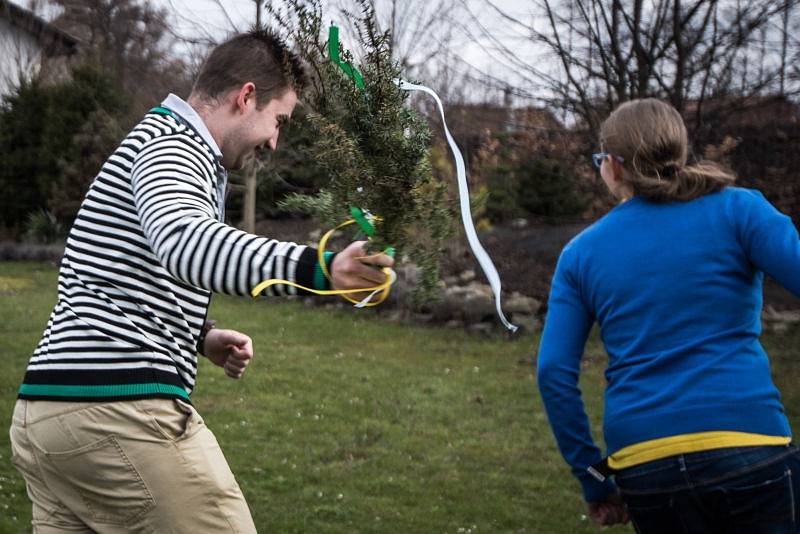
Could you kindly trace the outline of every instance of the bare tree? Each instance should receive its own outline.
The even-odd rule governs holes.
[[[390,31],[390,44],[394,57],[406,72],[415,72],[433,60],[439,58],[446,52],[453,41],[456,26],[451,22],[458,17],[462,5],[456,0],[370,0],[367,5],[374,10],[381,31]],[[351,32],[357,31],[352,23],[357,17],[352,15],[352,11],[359,8],[358,3],[352,0],[336,0],[334,7],[343,18],[338,23]],[[359,49],[353,52],[359,54]]]
[[[85,44],[84,53],[115,75],[116,80],[132,96],[136,104],[133,111],[138,114],[145,108],[160,100],[169,91],[180,91],[187,84],[184,63],[169,52],[173,37],[169,29],[167,12],[140,0],[52,0],[64,10],[53,22],[57,26],[82,39]]]
[[[787,95],[787,83],[792,79],[792,72],[789,64],[794,65],[795,73],[797,72],[797,63],[800,59],[800,21],[797,16],[793,17],[793,11],[796,11],[797,0],[785,0],[780,27],[780,66],[779,70],[780,76],[780,86],[779,91],[781,95]],[[798,81],[796,73],[793,80]],[[790,57],[790,50],[794,51]]]
[[[258,181],[258,170],[261,165],[257,158],[253,157],[246,166],[244,170],[244,186],[243,229],[250,233],[255,233],[256,217],[256,201]],[[261,0],[254,0],[255,18],[255,23],[254,27],[259,30],[262,29],[262,4]]]
[[[770,38],[777,33],[783,38],[785,55],[792,39],[788,30],[797,0],[756,0],[746,3],[740,0],[634,0],[627,2],[620,0],[536,0],[534,23],[527,23],[500,8],[493,0],[484,1],[504,21],[530,36],[531,43],[543,47],[543,60],[534,64],[522,59],[518,51],[493,35],[491,29],[472,13],[473,36],[484,39],[494,55],[521,76],[522,82],[540,85],[545,88],[552,103],[573,113],[593,129],[597,127],[599,118],[620,102],[644,96],[657,96],[667,99],[679,110],[686,111],[689,100],[696,117],[702,117],[702,105],[709,97],[735,94],[746,97],[769,91],[800,95],[800,85],[787,83],[787,60],[781,60],[780,47],[772,47]],[[775,20],[783,20],[783,32],[771,24]]]

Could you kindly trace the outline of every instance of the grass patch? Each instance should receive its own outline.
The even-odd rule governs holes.
[[[210,314],[222,327],[236,328],[253,336],[257,356],[241,381],[232,381],[202,358],[193,402],[216,435],[247,498],[260,532],[493,532],[590,533],[598,530],[584,519],[579,488],[557,452],[536,390],[531,359],[539,338],[533,335],[514,339],[471,335],[458,331],[396,325],[356,310],[335,311],[305,307],[296,302],[254,301],[217,296]],[[0,280],[15,280],[14,284],[0,285],[0,349],[4,365],[0,390],[0,533],[29,532],[30,508],[21,478],[9,462],[8,427],[15,397],[28,358],[39,338],[56,297],[56,269],[40,263],[0,263]],[[766,338],[793,427],[797,427],[800,395],[797,389],[800,332]],[[595,338],[589,346],[581,383],[595,432],[599,434],[604,356]],[[629,527],[617,527],[611,532],[633,532]]]

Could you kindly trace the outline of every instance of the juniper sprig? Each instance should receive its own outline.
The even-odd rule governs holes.
[[[398,259],[408,258],[420,266],[420,275],[415,292],[416,301],[434,299],[446,239],[453,233],[453,208],[446,185],[434,177],[429,159],[431,135],[427,122],[409,103],[408,93],[397,88],[395,80],[402,76],[399,63],[393,59],[389,31],[380,31],[374,9],[368,0],[358,0],[361,12],[350,17],[358,39],[356,44],[363,52],[362,61],[357,65],[351,52],[340,46],[340,59],[359,70],[364,82],[363,89],[327,56],[327,43],[321,39],[327,34],[320,0],[290,0],[284,12],[272,11],[284,27],[291,28],[291,37],[296,50],[308,65],[310,82],[301,99],[307,111],[306,116],[317,136],[308,149],[316,165],[331,178],[317,196],[290,198],[284,205],[312,212],[326,225],[335,226],[348,216],[350,205],[365,209],[379,217],[370,246],[374,251],[394,246]]]

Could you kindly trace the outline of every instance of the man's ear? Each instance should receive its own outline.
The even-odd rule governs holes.
[[[241,86],[235,96],[235,106],[237,113],[244,113],[247,108],[248,103],[255,102],[256,95],[255,90],[255,85],[251,82],[247,82]]]

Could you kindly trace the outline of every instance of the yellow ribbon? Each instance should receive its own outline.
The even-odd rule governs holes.
[[[288,285],[318,295],[338,295],[359,307],[370,307],[379,305],[389,296],[391,286],[395,279],[390,268],[385,267],[380,270],[386,277],[383,283],[374,287],[367,288],[319,290],[306,287],[291,281],[280,279],[271,279],[263,281],[254,287],[251,291],[252,298],[256,298],[267,288],[274,285]],[[333,233],[357,221],[351,219],[330,230],[321,238],[318,249],[318,261],[324,275],[330,282],[332,278],[325,261],[324,254],[327,242]],[[360,301],[347,296],[352,294],[370,292],[368,296]],[[380,292],[378,300],[371,302],[372,297]],[[381,254],[364,257],[356,259],[371,259]]]

